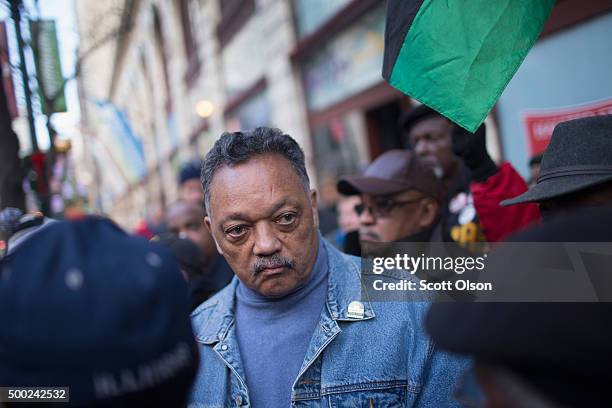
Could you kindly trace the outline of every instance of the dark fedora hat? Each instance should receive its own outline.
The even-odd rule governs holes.
[[[549,145],[543,156],[540,173],[536,184],[526,192],[514,198],[502,201],[500,204],[504,206],[529,202],[539,202],[571,193],[577,192],[601,184],[612,181],[612,115],[603,115],[593,117],[583,118],[560,123],[555,128]]]

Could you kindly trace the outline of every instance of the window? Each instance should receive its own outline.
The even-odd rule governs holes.
[[[182,27],[183,40],[187,62],[187,68],[184,79],[188,85],[192,84],[199,74],[200,64],[197,45],[193,31],[192,16],[190,12],[190,0],[176,0]]]
[[[269,126],[271,123],[271,115],[270,106],[268,102],[267,84],[264,78],[258,81],[249,89],[234,99],[225,109],[225,116],[228,130],[231,131],[250,129],[260,126]]]
[[[254,13],[255,9],[255,0],[219,0],[219,5],[221,13],[221,20],[217,28],[217,33],[221,47],[224,47],[248,20]]]
[[[166,111],[172,111],[172,101],[169,80],[167,63],[165,45],[161,22],[157,8],[154,5],[152,8],[154,29],[155,45],[156,51],[161,61],[165,88],[166,92]]]

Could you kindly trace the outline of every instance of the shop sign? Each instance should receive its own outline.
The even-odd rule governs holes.
[[[552,135],[554,128],[558,123],[580,118],[601,115],[612,114],[612,98],[591,103],[569,107],[542,111],[540,110],[527,112],[523,114],[523,121],[526,131],[528,141],[530,156],[533,156],[542,152],[546,149]]]

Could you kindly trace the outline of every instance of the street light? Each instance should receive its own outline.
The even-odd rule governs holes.
[[[55,139],[54,142],[55,151],[60,154],[68,152],[72,148],[72,144],[70,140],[68,139]]]
[[[197,115],[203,118],[207,118],[211,116],[213,114],[214,110],[214,106],[212,102],[207,100],[201,100],[196,103],[195,109],[197,114]]]

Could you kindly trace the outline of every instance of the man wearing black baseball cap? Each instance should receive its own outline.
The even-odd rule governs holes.
[[[542,158],[540,173],[536,184],[526,192],[511,199],[502,201],[502,205],[507,206],[524,203],[538,203],[544,216],[586,207],[599,207],[612,205],[612,115],[602,115],[559,123],[555,128],[549,145]]]
[[[34,234],[0,261],[0,383],[2,387],[68,387],[62,406],[95,407],[184,407],[197,370],[197,352],[189,317],[190,306],[187,286],[175,262],[166,250],[141,238],[128,235],[109,220],[91,217],[76,221],[57,221]]]
[[[430,168],[411,152],[402,150],[391,150],[378,157],[366,170],[364,174],[343,177],[338,184],[338,191],[345,195],[362,194],[362,204],[357,205],[356,209],[360,216],[360,226],[359,233],[361,241],[369,241],[388,242],[409,240],[427,242],[438,219],[440,201],[443,193],[443,185]]]

